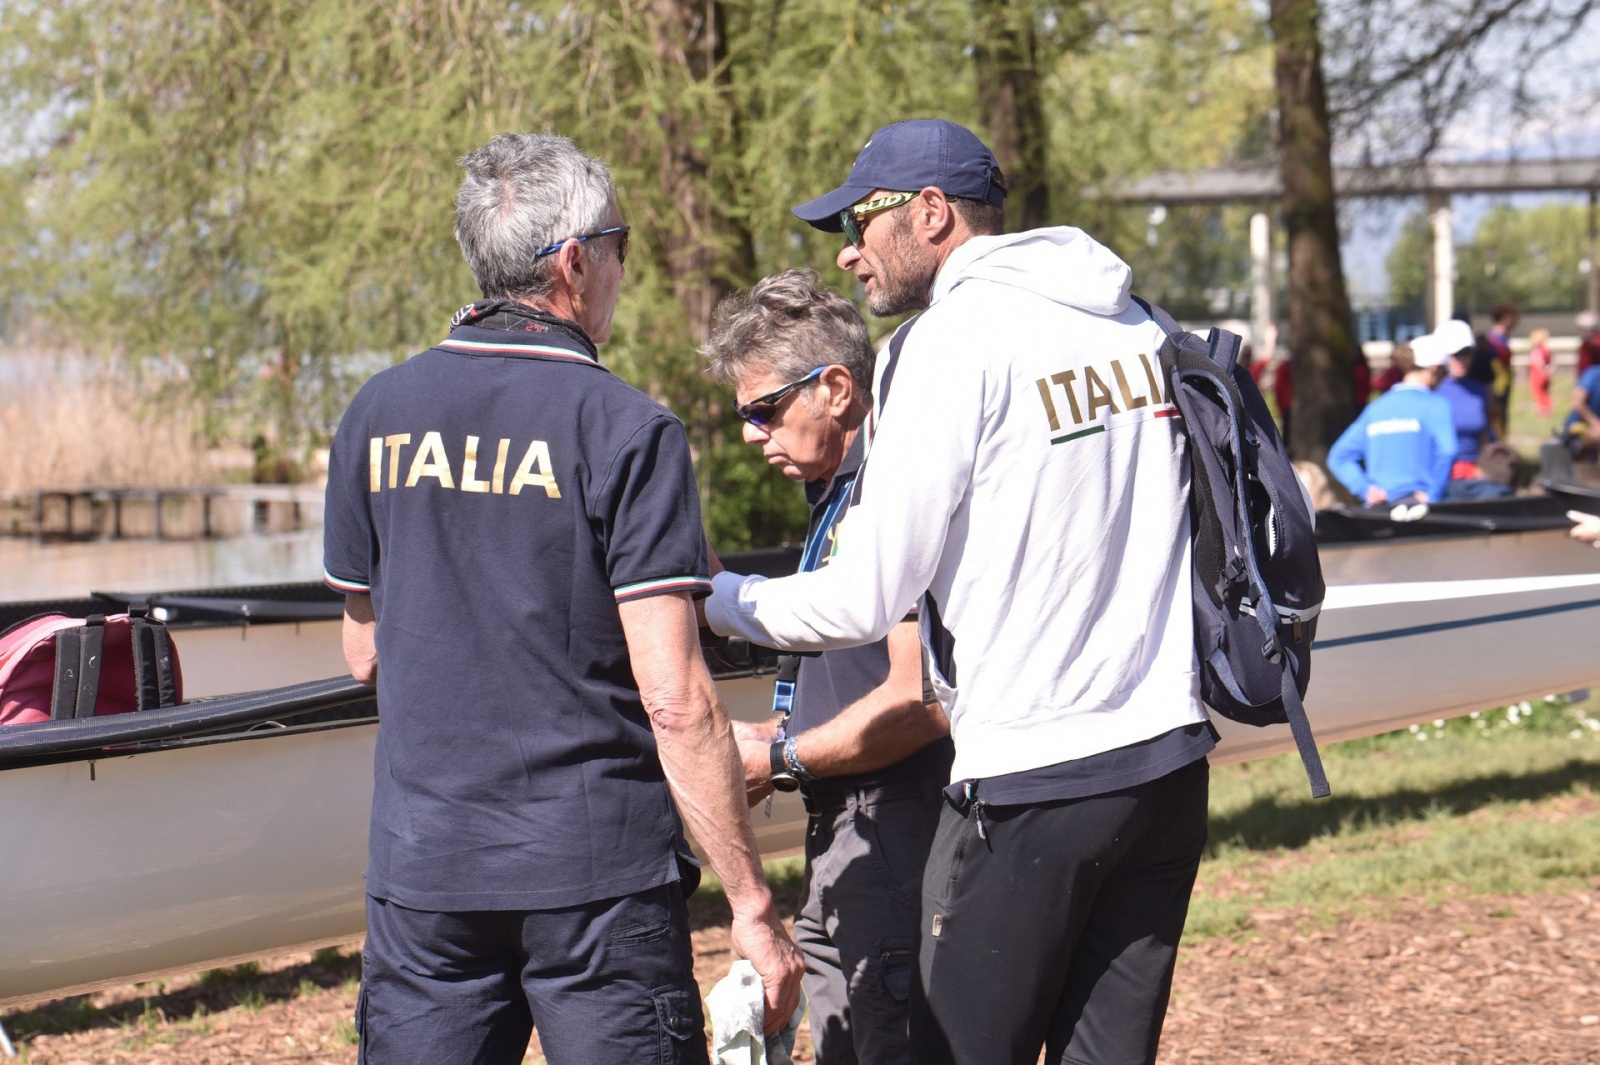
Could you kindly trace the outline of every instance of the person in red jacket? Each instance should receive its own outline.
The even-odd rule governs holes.
[[[1550,391],[1551,372],[1553,364],[1552,354],[1548,344],[1550,334],[1547,329],[1539,328],[1530,332],[1529,372],[1529,387],[1537,413],[1542,417],[1548,417],[1552,411],[1552,401]]]
[[[1290,370],[1291,360],[1286,356],[1277,366],[1273,374],[1272,389],[1284,440],[1289,441],[1293,398],[1293,388]],[[1372,379],[1371,370],[1364,353],[1359,346],[1355,349],[1352,370],[1353,393],[1360,407],[1365,407],[1372,392]]]

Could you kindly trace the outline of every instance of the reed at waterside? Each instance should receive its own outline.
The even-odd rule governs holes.
[[[0,378],[0,499],[31,497],[35,491],[124,486],[171,487],[210,483],[216,480],[199,428],[201,421],[198,403],[177,396],[177,390],[141,380],[119,362],[70,356],[6,354]]]

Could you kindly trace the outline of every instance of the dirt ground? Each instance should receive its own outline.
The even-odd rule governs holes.
[[[1293,912],[1258,912],[1250,930],[1238,939],[1212,939],[1185,948],[1180,959],[1160,1064],[1200,1063],[1399,1063],[1413,1065],[1600,1065],[1600,884],[1591,892],[1547,896],[1396,902],[1380,912],[1317,928]],[[33,1065],[300,1063],[354,1064],[352,1017],[357,962],[346,952],[343,957],[287,955],[262,962],[260,975],[227,980],[190,978],[109,991],[3,1019],[19,1037],[53,1023],[68,1030],[26,1038],[20,1050]],[[695,935],[697,974],[707,990],[732,961],[726,928],[714,913],[700,917]],[[797,1061],[813,1060],[803,1031]]]

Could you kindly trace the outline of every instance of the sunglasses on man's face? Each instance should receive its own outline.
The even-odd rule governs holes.
[[[630,224],[607,228],[599,231],[567,238],[542,248],[535,253],[535,259],[556,253],[569,239],[582,243],[595,239],[615,234],[621,235],[617,246],[619,265],[625,264],[629,242]]]
[[[782,403],[795,390],[819,377],[828,367],[829,363],[815,368],[801,379],[790,383],[745,404],[736,406],[734,411],[743,420],[757,427],[766,427],[775,418]]]
[[[898,207],[914,199],[917,194],[910,192],[897,192],[848,207],[841,211],[838,216],[843,231],[850,243],[859,250],[863,242],[864,219],[873,213]]]

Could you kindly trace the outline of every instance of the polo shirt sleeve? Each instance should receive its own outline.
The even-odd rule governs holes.
[[[324,581],[333,590],[346,594],[370,594],[372,573],[378,561],[378,544],[370,507],[370,442],[364,438],[359,403],[353,403],[342,420],[330,449],[328,482],[325,492],[324,534]]]
[[[687,591],[699,599],[711,590],[697,488],[685,431],[677,420],[664,412],[638,428],[621,447],[600,485],[591,510],[602,540],[608,577],[618,603],[664,594]]]

